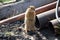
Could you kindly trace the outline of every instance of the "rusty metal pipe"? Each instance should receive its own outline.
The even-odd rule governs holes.
[[[56,0],[55,2],[45,5],[36,9],[36,14],[37,14],[50,10],[56,7]]]
[[[0,25],[6,23],[13,22],[19,20],[24,19],[25,14],[23,13],[18,15],[17,15],[10,18],[8,18],[4,20],[0,21]],[[35,9],[36,13],[37,14],[50,10],[54,8],[55,8],[56,2],[57,1],[54,2],[49,4],[41,7]]]

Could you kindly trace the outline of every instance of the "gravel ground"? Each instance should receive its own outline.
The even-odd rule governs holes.
[[[48,27],[40,30],[37,30],[34,35],[24,35],[23,32],[24,31],[18,30],[17,31],[17,27],[18,27],[22,26],[20,25],[24,23],[23,19],[22,21],[20,20],[15,22],[2,25],[0,25],[0,40],[58,40],[56,39],[60,40],[60,37],[58,36],[56,37],[53,32],[54,31],[51,31]],[[12,36],[10,35],[12,32],[13,35]],[[27,38],[25,37],[27,36]],[[30,33],[31,33],[31,32],[30,31]],[[10,33],[10,34],[9,35],[9,33]],[[7,36],[7,34],[8,34],[8,35]]]

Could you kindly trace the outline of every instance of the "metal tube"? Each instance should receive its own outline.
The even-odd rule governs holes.
[[[52,9],[52,10],[42,13],[38,15],[37,16],[38,19],[40,24],[39,25],[44,27],[46,23],[49,23],[47,22],[53,19],[55,19],[55,9]],[[59,14],[60,12],[60,6],[59,8]],[[59,15],[60,17],[60,14]]]
[[[52,20],[50,21],[54,27],[55,26],[59,24],[59,23],[57,19]]]

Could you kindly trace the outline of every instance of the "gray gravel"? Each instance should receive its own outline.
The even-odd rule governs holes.
[[[45,28],[41,30],[37,31],[36,30],[36,34],[29,36],[31,37],[25,38],[24,35],[21,33],[23,32],[15,29],[16,28],[22,26],[20,25],[24,23],[25,22],[20,20],[12,23],[8,23],[7,25],[7,23],[3,25],[0,25],[0,39],[3,40],[1,39],[9,40],[34,40],[32,39],[37,40],[58,40],[56,39],[60,40],[60,37],[58,37],[60,36],[56,37],[49,28]],[[5,34],[5,32],[14,32],[15,35],[13,36],[7,36]],[[4,37],[8,37],[6,38]],[[1,38],[1,37],[2,37],[3,38]]]

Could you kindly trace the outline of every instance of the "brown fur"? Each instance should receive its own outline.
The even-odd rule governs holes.
[[[27,10],[25,14],[25,29],[26,33],[28,31],[35,31],[35,13],[36,15],[35,11],[35,7],[34,6],[30,6]]]

